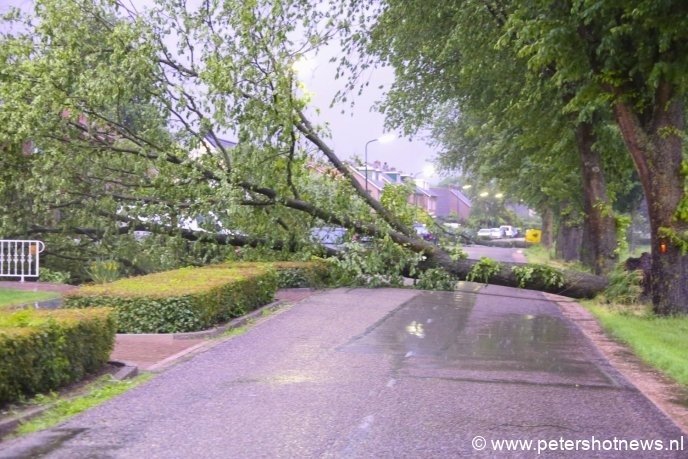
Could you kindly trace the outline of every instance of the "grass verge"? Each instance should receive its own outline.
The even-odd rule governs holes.
[[[12,289],[0,288],[0,309],[7,307],[38,301],[50,300],[59,296],[59,294],[51,292],[35,292]]]
[[[31,402],[39,405],[52,405],[48,409],[38,416],[22,424],[15,430],[14,435],[22,435],[52,427],[65,421],[75,415],[100,404],[147,381],[154,376],[150,373],[145,373],[134,378],[123,380],[115,380],[108,374],[87,385],[81,395],[70,397],[61,397],[56,394],[49,396],[42,395],[34,398]]]
[[[688,355],[685,351],[688,347],[688,317],[673,316],[669,317],[654,316],[647,308],[630,312],[626,309],[604,305],[594,301],[583,303],[587,309],[593,313],[609,335],[628,346],[641,360],[657,369],[681,385],[688,387]]]
[[[590,269],[584,266],[579,262],[569,262],[555,258],[551,250],[539,244],[534,244],[526,248],[523,252],[526,258],[528,263],[544,265],[561,270],[573,270],[583,272],[590,272]]]

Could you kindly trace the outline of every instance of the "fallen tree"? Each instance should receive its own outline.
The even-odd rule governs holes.
[[[193,13],[184,3],[162,2],[143,14],[129,9],[125,2],[95,2],[80,4],[64,0],[43,0],[36,11],[40,21],[26,21],[21,28],[26,34],[4,36],[0,75],[6,80],[0,87],[0,135],[15,143],[30,138],[39,152],[31,162],[32,172],[22,191],[32,198],[32,212],[21,232],[90,236],[104,252],[117,249],[116,237],[142,230],[220,246],[248,246],[296,250],[308,242],[309,229],[318,225],[337,225],[374,238],[388,238],[405,249],[426,256],[421,268],[439,267],[461,279],[474,279],[501,285],[538,289],[578,297],[592,297],[604,287],[604,278],[578,273],[543,274],[542,268],[500,264],[486,277],[481,261],[455,260],[444,250],[419,238],[389,210],[365,192],[323,137],[323,130],[312,123],[306,115],[307,98],[301,96],[293,62],[326,40],[331,31],[318,29],[322,12],[309,10],[312,21],[300,44],[288,38],[296,22],[304,23],[302,5],[288,3],[273,9],[238,1],[217,5],[206,4]],[[194,231],[182,228],[178,222],[200,215],[214,215],[230,233],[212,230]],[[233,132],[240,141],[234,146],[221,142],[221,132]],[[178,38],[174,51],[160,38],[172,34]],[[335,171],[316,172],[319,167]]]

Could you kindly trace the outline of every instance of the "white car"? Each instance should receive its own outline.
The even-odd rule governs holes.
[[[491,228],[490,231],[490,237],[494,239],[498,239],[504,237],[504,233],[501,228]]]
[[[482,228],[477,232],[477,236],[480,237],[487,238],[491,237],[492,233],[491,229],[487,228]]]
[[[517,234],[514,227],[513,227],[509,225],[504,225],[499,228],[504,236],[510,238],[515,237]]]

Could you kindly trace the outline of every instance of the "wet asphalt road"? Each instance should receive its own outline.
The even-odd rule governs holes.
[[[538,446],[574,447],[577,440],[579,451],[545,451],[539,457],[686,457],[685,451],[589,451],[614,446],[613,440],[660,441],[681,440],[681,431],[658,411],[601,357],[575,327],[559,313],[558,307],[538,293],[501,287],[460,284],[461,291],[444,293],[391,289],[342,289],[319,293],[279,313],[246,332],[168,370],[151,381],[56,428],[0,446],[0,457],[101,458],[299,458],[536,457]],[[493,440],[533,440],[531,451],[496,452]]]

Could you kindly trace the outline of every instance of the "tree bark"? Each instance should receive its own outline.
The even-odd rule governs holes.
[[[541,244],[548,249],[551,248],[554,238],[553,230],[554,226],[554,222],[553,211],[549,208],[545,208],[541,214],[542,223]]]
[[[564,271],[564,286],[549,286],[538,280],[528,282],[524,288],[552,293],[577,298],[592,298],[603,291],[607,285],[606,277],[575,271]],[[463,280],[470,272],[472,268],[479,261],[473,260],[460,260],[454,263],[446,253],[439,250],[429,255],[430,263],[443,268]],[[513,268],[523,264],[500,262],[500,271],[488,279],[489,284],[518,287],[519,283],[513,272]]]
[[[564,220],[560,222],[557,233],[556,242],[556,257],[568,261],[576,261],[580,260],[582,240],[583,236],[583,229],[575,222]]]
[[[585,218],[581,251],[581,262],[592,269],[595,274],[605,274],[613,269],[618,260],[618,256],[615,250],[617,246],[616,233],[616,223],[612,211],[611,204],[606,191],[606,181],[603,174],[601,158],[599,154],[593,147],[595,140],[594,126],[589,122],[578,123],[576,130],[576,140],[581,161],[581,167]]]
[[[676,218],[676,211],[684,195],[685,178],[681,173],[681,165],[683,160],[682,137],[685,127],[684,103],[681,97],[674,94],[673,89],[668,82],[660,82],[657,89],[651,116],[643,117],[635,111],[632,105],[620,99],[614,104],[614,113],[625,143],[632,157],[647,199],[651,233],[651,294],[654,311],[659,314],[688,313],[688,255],[682,253],[680,247],[669,239],[665,234],[681,235],[688,231],[688,222]],[[660,251],[660,245],[667,248]]]

